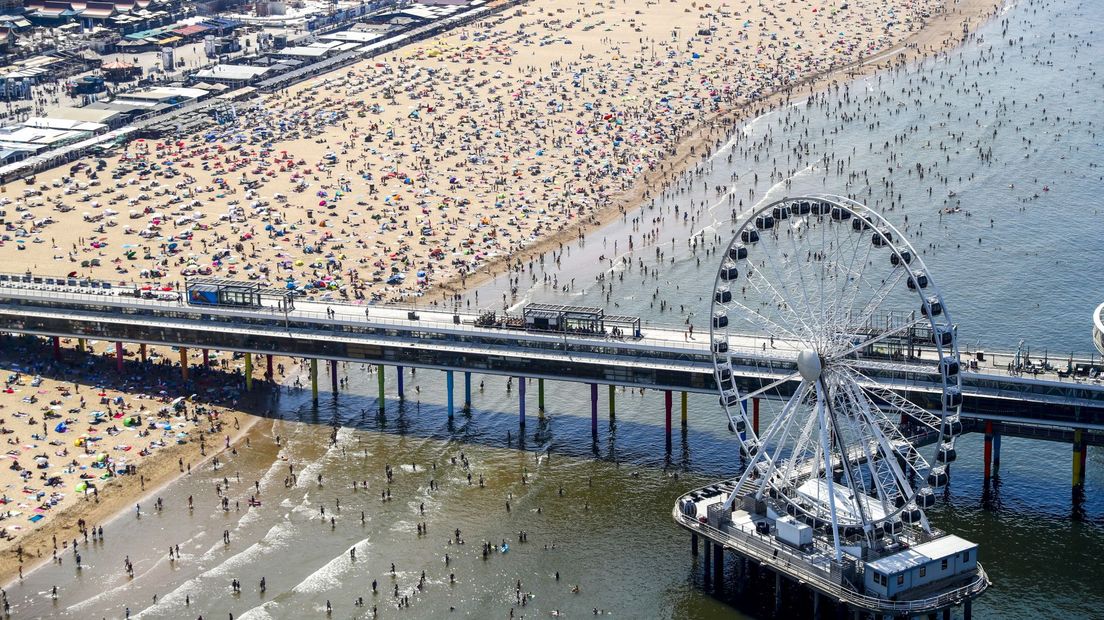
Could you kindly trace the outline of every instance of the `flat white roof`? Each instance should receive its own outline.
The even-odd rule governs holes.
[[[274,53],[275,55],[288,56],[311,57],[313,58],[322,57],[330,51],[330,47],[300,46],[294,46],[285,48]]]
[[[868,520],[875,521],[885,519],[885,512],[879,501],[864,495],[857,500],[849,495],[849,488],[844,484],[833,484],[836,512],[853,521],[861,521],[858,509],[860,505]],[[829,505],[830,496],[827,483],[818,479],[809,479],[797,488],[797,493],[813,502]]]
[[[214,79],[219,79],[235,81],[239,80],[246,81],[265,74],[270,71],[270,67],[228,64],[219,64],[210,68],[198,71],[195,75],[199,80]]]
[[[118,116],[119,111],[90,108],[68,107],[62,107],[54,110],[50,112],[52,118],[96,123],[104,123]]]
[[[886,575],[893,575],[910,569],[915,567],[925,565],[933,560],[920,552],[915,548],[910,548],[874,561],[865,563],[866,569],[873,570]]]
[[[952,556],[964,551],[975,549],[977,545],[954,535],[946,535],[932,541],[918,545],[883,558],[866,563],[866,567],[887,575],[896,574],[914,567],[920,566]]]
[[[59,118],[34,117],[23,122],[23,126],[40,128],[77,131],[88,131],[93,132],[107,129],[107,125],[100,123]]]
[[[935,559],[940,559],[951,556],[958,553],[976,548],[977,544],[971,542],[952,534],[949,534],[929,542],[914,546],[913,549],[924,554],[930,558]]]
[[[383,36],[383,33],[376,32],[356,31],[342,31],[321,35],[319,38],[323,40],[346,41],[361,43],[366,43],[377,40]]]

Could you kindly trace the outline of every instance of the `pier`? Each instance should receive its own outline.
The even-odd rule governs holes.
[[[538,380],[538,413],[544,415],[544,379],[584,383],[590,387],[593,437],[598,435],[599,385],[665,390],[665,415],[666,449],[670,452],[674,395],[678,392],[683,427],[688,415],[684,393],[717,394],[709,341],[703,336],[690,337],[679,327],[632,326],[626,317],[615,317],[615,323],[630,329],[617,338],[607,333],[528,330],[521,316],[506,324],[483,327],[487,315],[418,308],[309,302],[242,308],[184,303],[181,292],[123,288],[105,283],[21,275],[0,275],[0,331],[49,337],[177,347],[311,359],[311,387],[318,398],[318,360],[443,371],[450,385],[456,372],[464,373],[464,410],[471,408],[470,376],[472,372]],[[1001,437],[1008,436],[1066,442],[1073,446],[1073,487],[1083,486],[1083,446],[1104,446],[1104,387],[1099,380],[1035,376],[1006,369],[1015,354],[986,352],[975,368],[963,369],[963,431],[986,433],[987,472],[994,475],[999,467]],[[772,349],[764,337],[748,334],[733,338],[733,375],[746,393],[794,374],[797,353],[777,338]],[[920,407],[935,406],[939,397],[938,378],[926,367],[908,360],[863,359],[864,374],[882,386],[898,391]],[[519,425],[525,425],[524,399],[519,400]],[[1076,366],[1089,369],[1091,360],[1074,360]],[[386,397],[380,372],[380,407]],[[615,416],[615,401],[609,397],[609,416]],[[751,406],[758,412],[759,398]]]

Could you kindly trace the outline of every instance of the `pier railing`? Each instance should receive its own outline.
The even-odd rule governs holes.
[[[981,564],[977,563],[977,571],[970,583],[932,597],[900,601],[875,597],[857,592],[843,579],[833,579],[831,570],[819,570],[812,568],[808,557],[786,547],[771,545],[754,535],[738,530],[717,528],[689,517],[681,512],[676,505],[672,512],[675,521],[685,528],[703,535],[706,539],[721,543],[752,560],[768,565],[796,580],[802,580],[816,589],[849,605],[878,613],[897,614],[925,613],[959,604],[982,593],[991,583]]]

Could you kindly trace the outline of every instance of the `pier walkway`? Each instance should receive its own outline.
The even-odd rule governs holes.
[[[637,337],[614,338],[598,334],[550,332],[475,326],[478,315],[435,310],[299,301],[285,313],[274,307],[243,308],[191,305],[179,301],[177,292],[145,292],[155,298],[134,297],[132,289],[108,289],[44,283],[44,278],[25,277],[31,282],[13,282],[0,280],[0,331],[6,332],[290,356],[295,357],[413,367],[703,393],[716,393],[708,335],[689,335],[680,328],[644,326]],[[1063,439],[1076,427],[1085,430],[1087,443],[1104,446],[1104,385],[1099,380],[1020,375],[1006,370],[1011,355],[987,353],[977,369],[963,372],[964,421],[985,420],[1033,437]],[[777,338],[772,347],[764,336],[744,335],[730,341],[735,373],[749,389],[794,374],[796,351]],[[922,407],[941,392],[931,364],[869,360],[859,362],[865,374],[881,385],[897,389]]]

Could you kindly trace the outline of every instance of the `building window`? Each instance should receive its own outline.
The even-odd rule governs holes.
[[[903,574],[899,574],[898,576],[897,574],[897,585],[901,587],[904,583],[904,576]]]
[[[922,566],[919,570],[919,576],[921,577],[925,577],[926,575],[926,566]]]
[[[962,561],[964,562],[968,562],[970,553],[969,550],[962,552]]]
[[[947,570],[948,566],[948,559],[944,558],[941,563],[941,570]]]

